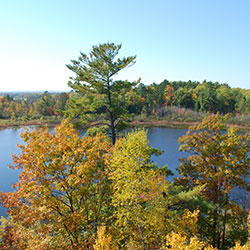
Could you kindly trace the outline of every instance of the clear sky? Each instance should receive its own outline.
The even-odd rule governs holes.
[[[137,61],[134,66],[124,70],[119,76],[122,79],[135,80],[141,77],[143,83],[148,84],[154,82],[159,83],[165,79],[171,80],[178,80],[217,81],[221,83],[227,83],[232,87],[250,88],[250,0],[128,0],[124,1],[112,0],[0,0],[0,91],[21,91],[48,90],[65,91],[70,90],[67,85],[69,77],[72,73],[65,66],[72,59],[77,59],[80,51],[88,53],[93,45],[106,42],[122,43],[121,56],[137,55]]]

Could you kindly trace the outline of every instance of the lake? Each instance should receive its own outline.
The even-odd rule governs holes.
[[[186,157],[188,153],[179,152],[178,138],[182,136],[186,133],[187,129],[167,128],[160,128],[147,128],[148,132],[148,138],[150,143],[152,147],[158,148],[164,151],[162,155],[158,156],[153,156],[152,160],[158,163],[159,166],[166,165],[166,163],[176,177],[177,173],[176,169],[179,164],[179,158]],[[14,153],[16,154],[20,153],[20,149],[16,147],[16,143],[22,144],[22,140],[20,137],[21,132],[25,130],[24,128],[11,128],[0,130],[0,190],[5,192],[13,190],[12,185],[18,181],[18,175],[19,171],[11,169],[8,166],[12,163],[12,159],[11,155]],[[0,216],[5,215],[6,210],[0,205]],[[237,195],[238,199],[239,197],[238,193]],[[247,197],[244,198],[247,199]]]

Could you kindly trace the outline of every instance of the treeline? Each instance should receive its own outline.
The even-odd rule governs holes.
[[[195,81],[169,81],[165,80],[159,84],[154,83],[148,86],[141,84],[135,88],[135,92],[138,97],[137,100],[142,103],[140,107],[139,103],[135,106],[133,111],[142,112],[143,108],[148,113],[157,112],[158,109],[163,106],[176,106],[201,112],[218,113],[222,114],[231,113],[250,114],[250,90],[238,88],[232,88],[227,84],[222,84],[204,81],[202,83]]]
[[[52,94],[47,91],[43,92],[45,93],[39,94],[35,93],[9,94],[0,96],[0,119],[10,119],[14,121],[26,121],[36,119],[40,119],[44,117],[51,116],[63,116],[63,111],[65,110],[67,101],[69,98],[69,93],[54,93]]]
[[[250,90],[229,87],[229,85],[203,81],[202,83],[195,81],[169,81],[165,80],[159,84],[154,83],[150,85],[145,85],[141,83],[126,93],[125,98],[129,113],[143,120],[147,117],[153,115],[159,118],[166,116],[172,112],[173,119],[178,119],[181,115],[185,120],[189,121],[189,116],[195,116],[192,120],[199,119],[205,116],[194,115],[194,112],[202,114],[211,113],[219,113],[223,115],[229,113],[235,116],[250,114]],[[77,93],[55,93],[51,94],[46,91],[42,94],[25,94],[12,96],[10,95],[0,96],[0,119],[10,119],[20,121],[25,121],[35,119],[39,119],[53,116],[62,117],[66,114],[71,112],[70,103],[79,97]]]

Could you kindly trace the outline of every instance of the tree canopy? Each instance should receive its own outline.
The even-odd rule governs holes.
[[[23,241],[23,246],[28,247],[24,249],[86,249],[89,244],[93,244],[97,227],[104,223],[108,223],[109,216],[112,211],[109,206],[110,202],[110,185],[106,180],[108,176],[108,172],[106,168],[112,144],[106,136],[102,135],[98,135],[94,137],[80,137],[75,131],[72,125],[65,121],[51,134],[47,128],[30,132],[26,131],[22,136],[26,146],[21,146],[22,152],[19,156],[15,156],[13,168],[23,170],[19,176],[19,181],[15,186],[15,191],[11,193],[1,194],[1,203],[9,209],[9,215],[15,223],[15,231],[22,235]]]
[[[230,233],[230,230],[234,230],[237,224],[228,226],[229,220],[233,220],[233,214],[240,213],[241,209],[239,205],[234,202],[230,197],[230,192],[235,188],[246,190],[250,190],[250,184],[248,179],[250,172],[250,160],[248,153],[250,150],[250,133],[239,134],[237,129],[234,127],[227,128],[223,122],[226,120],[216,115],[207,116],[200,124],[191,127],[187,133],[179,139],[179,143],[181,143],[180,150],[190,153],[188,157],[181,159],[181,164],[179,167],[179,172],[183,177],[180,181],[186,186],[192,187],[199,186],[204,186],[203,192],[207,200],[214,204],[208,220],[208,227],[212,228],[212,241],[213,246],[223,250],[227,244],[226,239]],[[242,228],[237,230],[243,231]]]

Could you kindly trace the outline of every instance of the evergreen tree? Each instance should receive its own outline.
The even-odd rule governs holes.
[[[115,59],[121,48],[121,44],[116,46],[114,43],[105,43],[93,47],[88,57],[85,53],[79,53],[81,54],[78,60],[71,60],[72,64],[66,66],[76,74],[76,76],[72,77],[68,84],[72,88],[80,94],[76,99],[71,100],[68,112],[71,116],[77,115],[85,124],[93,122],[94,126],[104,126],[107,130],[111,131],[112,142],[115,143],[116,139],[116,131],[123,129],[126,125],[126,121],[128,117],[128,112],[126,103],[125,94],[134,86],[139,82],[137,81],[131,83],[127,81],[118,81],[113,79],[121,70],[134,64],[136,56],[133,56]]]

